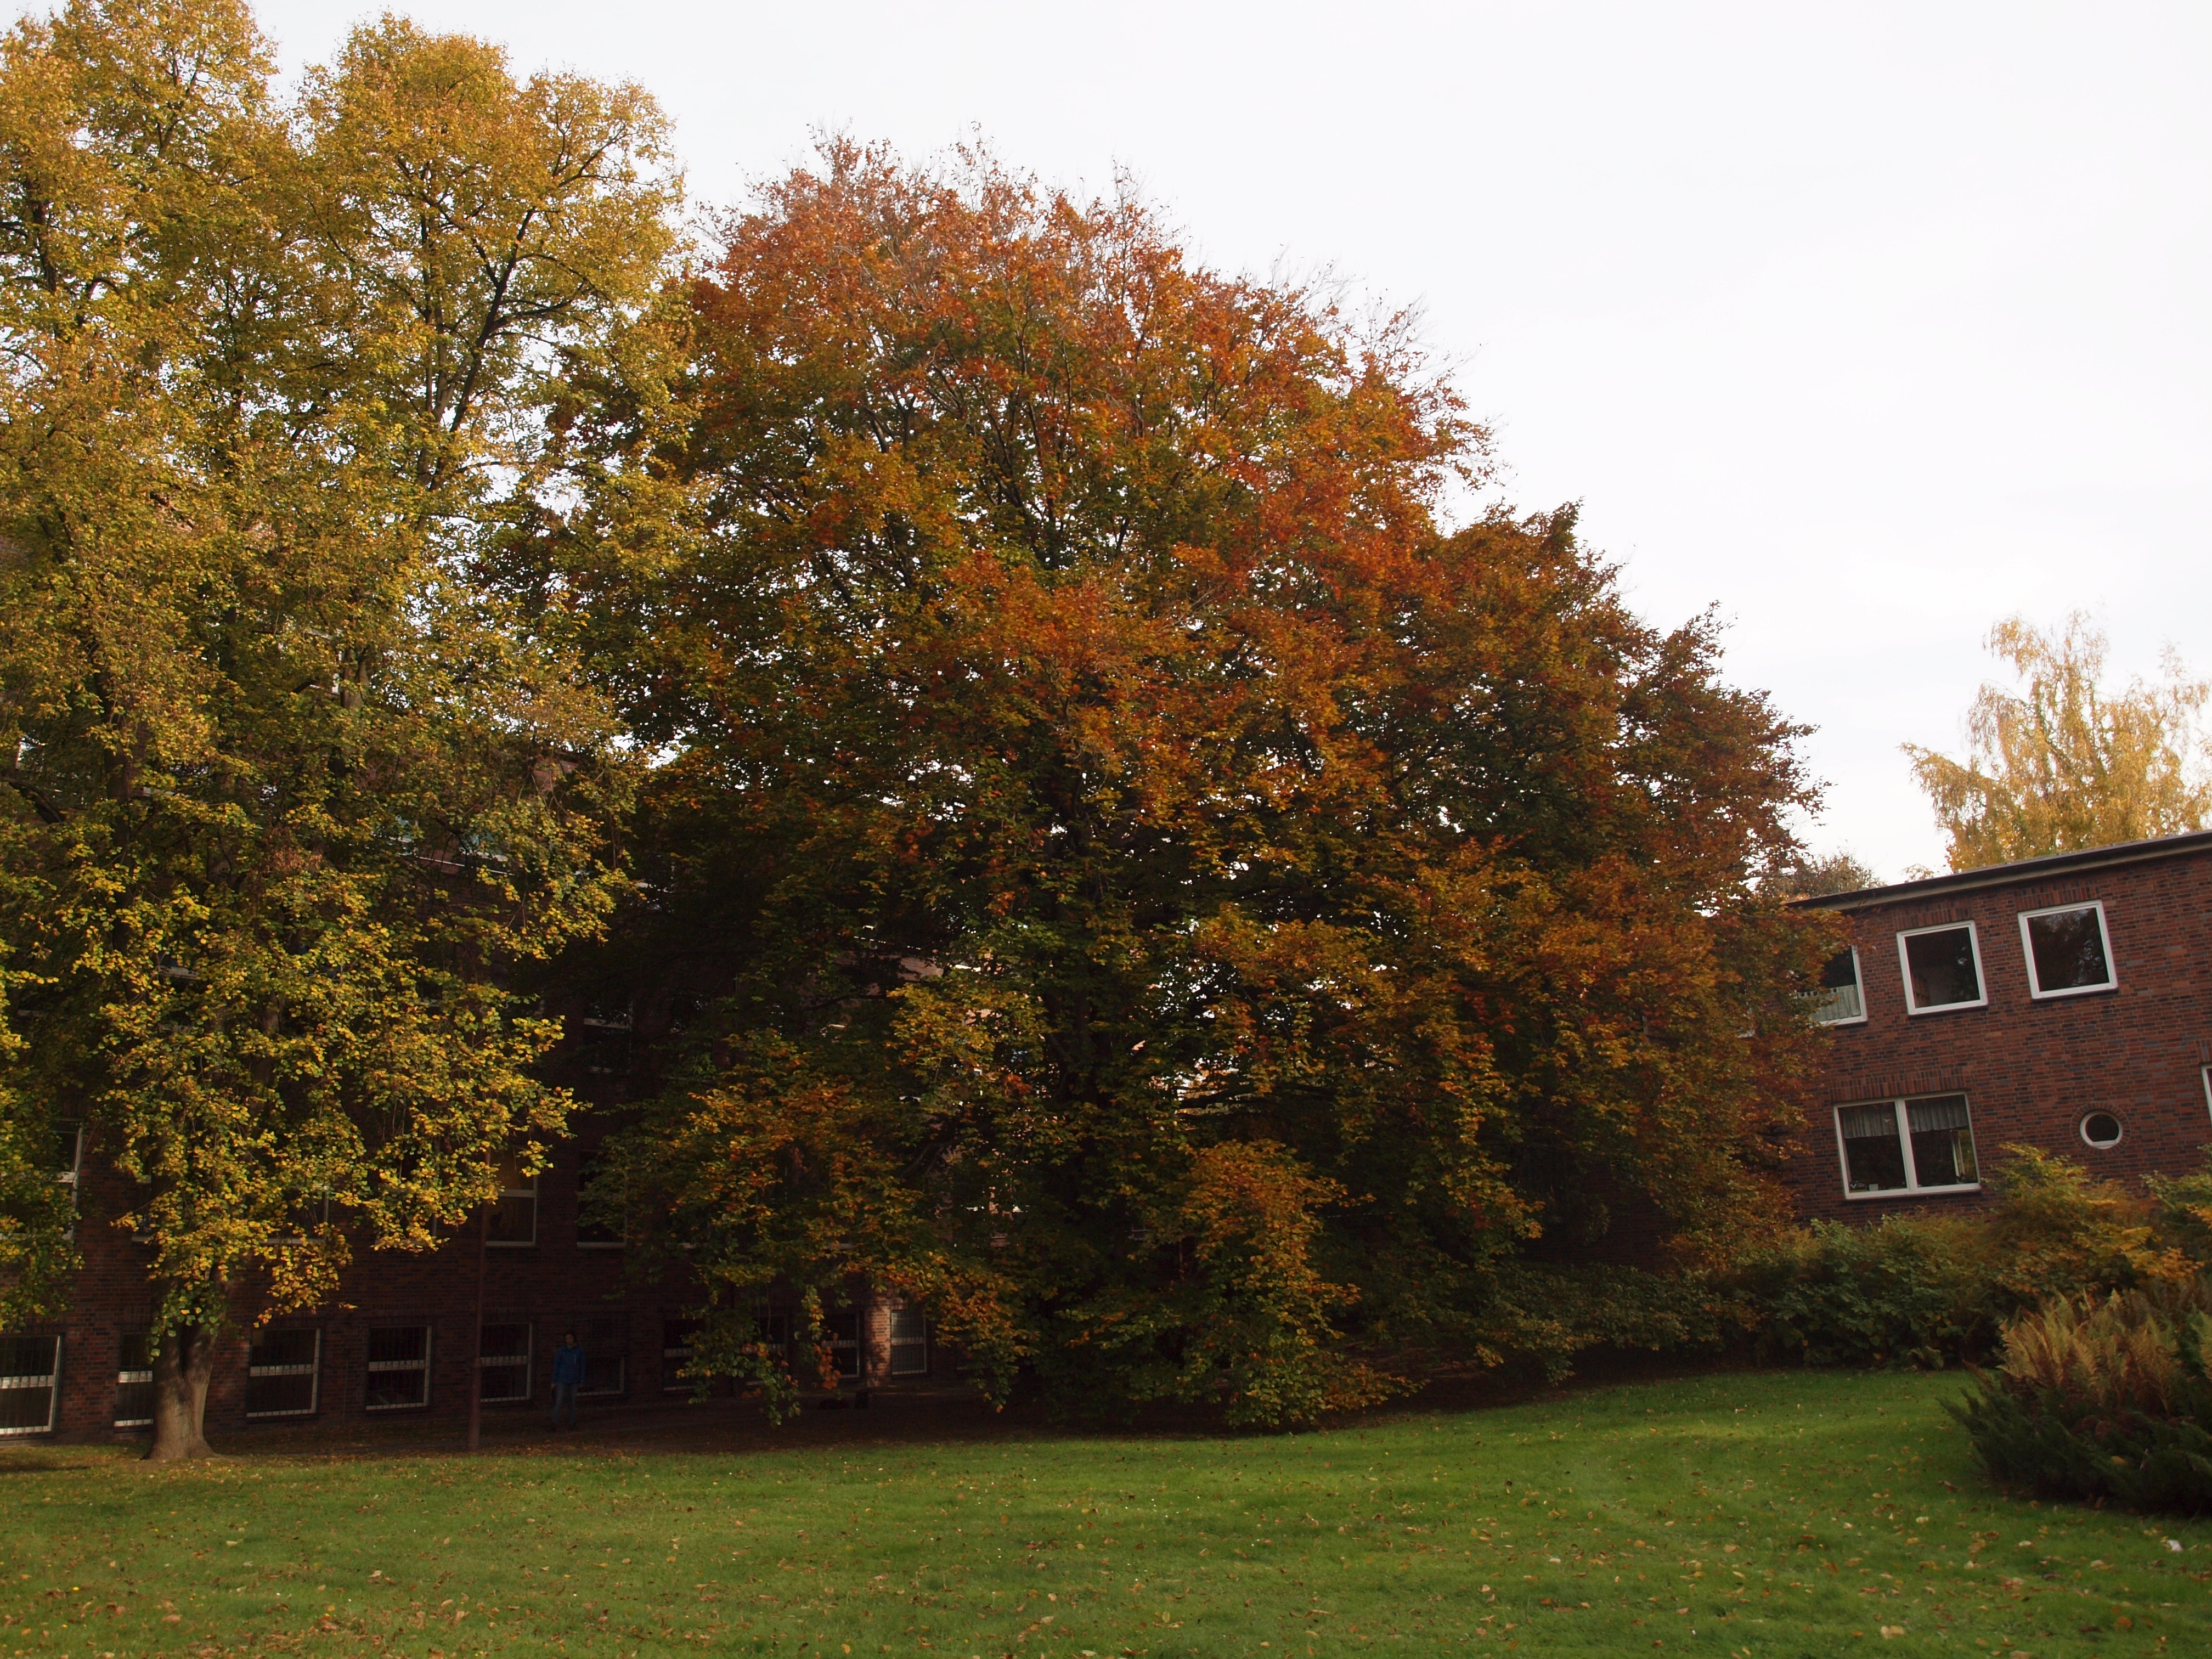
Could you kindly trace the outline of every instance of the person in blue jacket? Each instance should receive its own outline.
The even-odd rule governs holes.
[[[576,1425],[576,1395],[585,1371],[585,1351],[577,1342],[574,1331],[565,1333],[553,1356],[553,1429],[559,1430],[564,1409],[571,1428]]]

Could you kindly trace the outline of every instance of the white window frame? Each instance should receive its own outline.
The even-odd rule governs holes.
[[[529,1401],[533,1397],[534,1325],[532,1322],[502,1321],[488,1322],[480,1328],[477,1385],[480,1401],[484,1404],[507,1404]],[[525,1337],[520,1352],[489,1355],[481,1352],[481,1328],[489,1328],[493,1324],[519,1326]],[[524,1379],[521,1393],[493,1396],[484,1394],[483,1373],[492,1370],[511,1370],[519,1364]]]
[[[2077,1125],[2077,1132],[2084,1144],[2093,1150],[2101,1152],[2109,1151],[2121,1144],[2125,1139],[2124,1121],[2114,1112],[2106,1108],[2099,1108],[2083,1115]],[[2092,1139],[2087,1133],[2087,1125],[2090,1119],[2100,1115],[2110,1117],[2119,1132],[2111,1141],[2100,1142]]]
[[[70,1218],[64,1236],[73,1241],[76,1237],[76,1221],[81,1202],[82,1185],[82,1168],[87,1127],[82,1121],[64,1120],[56,1125],[57,1128],[65,1128],[70,1136],[71,1155],[68,1168],[57,1171],[57,1180],[70,1190]]]
[[[1986,971],[1979,952],[1978,925],[1971,919],[1899,931],[1896,936],[1903,990],[1909,1015],[1913,1017],[1969,1010],[1988,1006],[1989,989]],[[1908,939],[1937,933],[1954,931],[1962,927],[1967,932],[1979,996],[1975,1000],[1919,1006],[1912,992],[1912,976],[1907,946]]]
[[[268,1365],[252,1365],[249,1356],[248,1373],[249,1382],[254,1377],[307,1375],[311,1378],[308,1403],[304,1407],[277,1411],[246,1412],[248,1420],[263,1420],[312,1416],[318,1412],[319,1402],[319,1380],[322,1330],[315,1327],[311,1333],[314,1339],[313,1358],[304,1364]]]
[[[417,1325],[382,1325],[373,1328],[368,1335],[388,1330],[420,1330],[422,1334],[422,1348],[420,1358],[392,1360],[365,1359],[365,1376],[406,1371],[420,1373],[422,1380],[420,1400],[370,1404],[364,1399],[363,1412],[392,1412],[427,1410],[430,1403],[432,1368],[434,1338],[434,1328],[427,1322]]]
[[[2116,958],[2113,954],[2103,901],[2089,900],[2020,913],[2018,917],[2027,975],[2033,1000],[2052,1000],[2114,991],[2118,988]],[[2040,987],[2030,931],[2030,921],[2045,916],[2070,913],[2084,909],[2095,910],[2108,977],[2106,982],[2094,985],[2045,990]]]
[[[1831,1109],[1837,1144],[1839,1176],[1846,1198],[1853,1201],[1882,1200],[1967,1193],[1980,1190],[1982,1182],[1934,1186],[1921,1186],[1911,1142],[1907,1109],[1911,1099],[1945,1098],[1948,1096],[1923,1096],[1840,1103]],[[1907,1183],[1904,1188],[1856,1193],[1851,1189],[1849,1161],[1841,1125],[1842,1111],[1887,1104],[1893,1107]],[[1969,1133],[1972,1133],[1971,1099],[1962,1091],[1949,1091],[1967,1103]],[[1974,1147],[1976,1167],[1979,1170],[1981,1153],[1978,1143]]]
[[[119,1363],[121,1356],[119,1352],[116,1382],[118,1389],[131,1386],[150,1386],[154,1380],[154,1373],[150,1366],[143,1370],[125,1368]],[[151,1416],[141,1418],[127,1418],[118,1414],[112,1425],[118,1428],[141,1428],[152,1426],[154,1420]],[[146,1335],[149,1345],[151,1334],[149,1331]]]
[[[2205,1093],[2208,1113],[2212,1113],[2212,1065],[2208,1065],[2201,1068],[2201,1076]]]
[[[48,1395],[48,1413],[45,1424],[0,1426],[0,1437],[15,1437],[52,1433],[58,1413],[60,1392],[59,1381],[63,1372],[64,1336],[58,1334],[50,1338],[29,1337],[30,1340],[50,1340],[53,1345],[48,1372],[42,1376],[30,1373],[0,1376],[0,1391],[45,1388]]]
[[[1863,965],[1856,945],[1846,947],[1851,958],[1860,1009],[1856,1015],[1830,1019],[1815,1017],[1814,1024],[1828,1028],[1863,1024],[1868,1020],[1866,985]],[[1825,988],[1816,990],[1816,997],[1831,994]]]

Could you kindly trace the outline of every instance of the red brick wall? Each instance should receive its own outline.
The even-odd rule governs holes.
[[[1983,1176],[2002,1164],[2006,1143],[2028,1143],[2081,1161],[2100,1176],[2126,1177],[2203,1168],[2212,1133],[2203,1072],[2212,1060],[2212,852],[2199,849],[2112,867],[2068,872],[1962,892],[1913,895],[1844,913],[1860,957],[1867,1023],[1836,1028],[1820,1103],[1814,1110],[1792,1170],[1806,1214],[1866,1220],[1902,1210],[1940,1213],[1978,1205],[1981,1194],[1846,1199],[1832,1108],[1835,1104],[1954,1091],[1967,1095]],[[2092,899],[2102,900],[2118,987],[2113,991],[2032,1000],[2018,921],[2020,913]],[[1896,937],[1901,930],[1969,918],[1978,925],[1986,1007],[1908,1016]],[[2077,1129],[2083,1115],[2100,1109],[2118,1116],[2125,1133],[2118,1146],[2101,1151],[2084,1143]]]
[[[387,1417],[464,1414],[474,1347],[478,1249],[473,1232],[430,1254],[371,1253],[362,1245],[336,1297],[324,1308],[279,1318],[276,1325],[318,1328],[322,1334],[315,1421],[332,1423]],[[622,1250],[579,1246],[576,1233],[578,1150],[573,1143],[557,1150],[553,1165],[540,1176],[537,1243],[484,1251],[486,1322],[532,1323],[532,1408],[543,1408],[550,1382],[550,1352],[567,1322],[612,1316],[625,1328],[626,1400],[661,1398],[664,1318],[678,1316],[689,1297],[682,1285],[639,1285],[625,1281]],[[83,1156],[78,1240],[86,1262],[74,1288],[71,1313],[53,1326],[64,1338],[58,1431],[70,1437],[103,1434],[112,1431],[118,1355],[124,1334],[148,1325],[155,1302],[145,1277],[148,1251],[104,1220],[127,1201],[97,1146],[88,1144]],[[429,1405],[412,1411],[366,1413],[367,1332],[381,1325],[427,1325],[432,1328]],[[241,1307],[241,1322],[225,1334],[208,1403],[207,1426],[211,1436],[246,1429],[249,1310]],[[525,1408],[488,1404],[488,1413]]]

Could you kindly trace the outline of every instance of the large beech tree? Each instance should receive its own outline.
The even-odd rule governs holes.
[[[775,1285],[817,1310],[861,1278],[926,1305],[1000,1394],[1024,1375],[1068,1396],[1219,1401],[1238,1421],[1286,1421],[1376,1396],[1420,1364],[1571,1349],[1593,1334],[1529,1292],[1530,1264],[1626,1255],[1692,1263],[1784,1208],[1772,1176],[1814,1040],[1794,1006],[1821,926],[1760,892],[1809,793],[1784,724],[1761,697],[1723,684],[1710,621],[1660,633],[1632,617],[1566,511],[1444,530],[1437,503],[1485,450],[1400,320],[1354,327],[1316,291],[1227,278],[1194,266],[1135,201],[1071,202],[974,157],[945,177],[841,143],[729,223],[720,258],[690,291],[689,375],[606,400],[571,435],[601,458],[595,509],[540,544],[537,582],[591,616],[605,683],[657,753],[640,854],[652,902],[636,919],[639,961],[735,964],[735,986],[628,1145],[617,1176],[632,1228],[684,1243],[710,1286],[701,1364],[776,1380],[750,1314]]]
[[[145,1241],[155,1309],[156,1457],[197,1452],[216,1331],[326,1297],[357,1237],[391,1249],[430,1247],[497,1189],[499,1160],[560,1130],[567,1102],[532,1073],[558,1027],[530,1017],[505,987],[515,967],[599,926],[617,878],[607,831],[623,787],[604,705],[577,690],[556,646],[479,577],[500,538],[533,519],[551,487],[546,420],[565,372],[608,352],[659,283],[675,186],[662,165],[659,119],[643,94],[562,76],[518,82],[495,48],[386,21],[362,29],[289,107],[271,99],[269,56],[239,0],[78,0],[0,42],[0,891],[8,1008],[0,1181],[15,1315],[59,1293],[71,1248],[51,1212],[55,1126],[87,1124],[88,1157],[127,1177],[128,1211],[78,1217]]]

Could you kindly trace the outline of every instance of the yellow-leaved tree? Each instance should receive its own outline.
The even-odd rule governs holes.
[[[1948,866],[1956,871],[2202,829],[2212,812],[2212,780],[2202,766],[2206,747],[2197,724],[2212,685],[2190,677],[2170,652],[2158,682],[2134,681],[2117,693],[2103,686],[2108,639],[2089,617],[2077,611],[2055,632],[2042,632],[2018,616],[1999,623],[1987,637],[1987,648],[2015,670],[2017,690],[1984,683],[1966,713],[1967,757],[1960,761],[1913,744],[1903,745],[1948,840]]]
[[[558,75],[518,82],[495,47],[386,19],[361,29],[290,106],[272,96],[270,55],[241,0],[80,0],[0,36],[0,973],[9,1035],[0,1033],[0,1285],[17,1316],[59,1295],[74,1254],[49,1161],[58,1134],[121,1177],[126,1202],[76,1223],[124,1226],[145,1244],[155,1313],[155,1457],[196,1454],[217,1332],[328,1296],[352,1246],[430,1248],[495,1193],[504,1158],[535,1159],[568,1104],[532,1067],[559,1033],[511,992],[516,968],[599,927],[620,877],[611,835],[626,784],[606,710],[581,692],[546,618],[489,580],[501,540],[557,508],[557,418],[568,379],[611,350],[659,292],[677,195],[657,112],[641,92]]]

